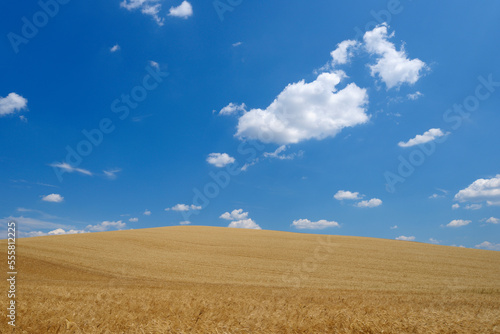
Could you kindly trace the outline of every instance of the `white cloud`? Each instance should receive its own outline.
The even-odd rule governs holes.
[[[323,229],[331,227],[340,227],[340,226],[337,222],[333,221],[321,220],[314,222],[313,222],[308,219],[299,219],[293,221],[292,226],[293,226],[298,229]]]
[[[393,43],[389,42],[388,39],[393,37],[394,33],[388,36],[388,27],[385,23],[378,26],[371,31],[366,32],[363,38],[366,49],[369,53],[379,56],[376,63],[370,66],[372,77],[378,76],[386,85],[388,89],[399,86],[404,83],[413,84],[418,81],[422,74],[421,72],[426,68],[426,64],[417,58],[410,60],[407,55],[403,47],[398,51]]]
[[[457,220],[453,220],[445,226],[450,227],[460,227],[465,226],[471,223],[471,221],[469,220],[463,220],[459,219]]]
[[[456,203],[457,204],[453,204],[452,207],[452,209],[456,209],[460,208],[460,205]]]
[[[494,177],[490,179],[479,179],[475,181],[470,185],[466,188],[459,191],[455,196],[455,200],[462,202],[469,201],[474,201],[487,200],[487,205],[495,205],[500,197],[500,173]]]
[[[5,98],[0,96],[0,117],[15,113],[16,111],[20,111],[24,109],[26,109],[28,100],[21,96],[13,92],[8,94]]]
[[[430,237],[429,242],[435,244],[439,244],[440,242],[440,241],[433,238],[431,238]]]
[[[500,244],[496,244],[486,241],[484,241],[484,242],[475,246],[477,248],[484,248],[490,250],[500,251]]]
[[[469,204],[464,207],[464,208],[468,210],[478,210],[482,208],[482,204]]]
[[[362,198],[363,196],[362,194],[360,197],[359,192],[353,192],[349,191],[339,190],[334,196],[335,199],[340,200],[357,200]]]
[[[94,232],[99,232],[106,231],[110,229],[116,229],[120,230],[126,227],[126,226],[127,225],[120,220],[118,221],[103,221],[102,223],[94,225],[88,225],[85,229]]]
[[[165,211],[173,210],[174,211],[189,211],[189,206],[185,204],[178,204],[171,208],[166,208]]]
[[[171,211],[169,210],[175,211],[179,211],[183,212],[191,210],[200,210],[203,208],[200,206],[191,205],[183,204],[178,204],[170,208],[166,208],[165,211]]]
[[[245,104],[243,103],[239,105],[231,102],[232,103],[230,103],[219,111],[219,115],[226,116],[232,115],[236,114],[240,112],[245,112],[247,108]]]
[[[117,169],[105,170],[103,171],[105,176],[109,179],[113,180],[117,178],[117,176],[116,174],[122,170],[118,168]]]
[[[500,224],[500,220],[499,218],[491,217],[485,221],[488,223],[495,224]]]
[[[423,96],[423,94],[419,91],[416,92],[412,94],[408,94],[407,97],[410,100],[416,100]]]
[[[341,71],[330,73],[320,73],[314,82],[307,83],[303,80],[288,85],[266,109],[253,109],[243,114],[238,121],[236,136],[241,139],[254,139],[266,143],[287,144],[296,143],[313,138],[319,140],[329,137],[334,137],[344,128],[366,123],[370,117],[365,113],[368,100],[367,92],[353,83],[348,84],[344,89],[337,91],[336,87],[346,75]]]
[[[192,223],[189,221],[182,221],[178,224],[183,225],[189,225]]]
[[[232,213],[227,212],[223,213],[219,218],[220,218],[228,220],[243,220],[248,218],[249,213],[247,212],[243,212],[243,209],[236,209],[231,212]]]
[[[143,14],[151,16],[155,20],[158,25],[163,26],[164,19],[159,17],[159,13],[161,9],[161,4],[158,4],[159,0],[123,0],[120,4],[120,6],[130,11],[139,9]]]
[[[403,147],[405,148],[429,142],[435,140],[436,138],[448,135],[448,133],[444,133],[441,129],[437,128],[433,128],[420,135],[418,135],[415,137],[406,142],[402,142],[402,141],[398,143],[398,146]]]
[[[299,151],[299,152],[286,155],[287,154],[280,154],[287,150],[287,145],[283,145],[279,147],[273,152],[265,152],[264,151],[263,156],[269,158],[273,158],[281,160],[293,160],[296,156],[300,157],[303,155],[303,151]]]
[[[398,229],[398,226],[396,225],[393,226],[389,228],[393,230],[394,229]]]
[[[358,48],[360,44],[360,43],[354,40],[345,40],[338,44],[336,49],[335,50],[331,52],[332,62],[332,66],[334,66],[338,64],[345,64],[349,62],[350,58],[352,58],[354,49]]]
[[[500,201],[487,201],[487,205],[490,206],[500,206]]]
[[[10,221],[17,221],[19,229],[33,229],[31,230],[40,229],[56,229],[60,228],[65,229],[71,228],[69,226],[62,224],[54,223],[50,221],[46,221],[22,216],[18,217],[9,216],[2,219],[2,224],[6,225]]]
[[[151,215],[151,211],[146,209],[143,214],[143,215],[150,216]]]
[[[160,68],[160,66],[158,62],[150,60],[149,62],[150,66],[155,68],[158,69]]]
[[[48,232],[47,235],[61,235],[70,234],[74,234],[87,233],[83,230],[73,230],[75,229],[67,230],[67,231],[61,228],[58,228],[58,229],[51,231]],[[42,232],[37,232],[40,233],[44,233]]]
[[[140,220],[138,218],[132,217],[134,218],[130,218],[129,221],[130,222],[137,222]]]
[[[380,206],[383,203],[382,200],[381,200],[377,198],[372,198],[374,199],[366,200],[362,201],[357,203],[355,206],[362,208],[372,208]]]
[[[73,167],[67,163],[63,162],[64,163],[54,163],[49,165],[49,166],[58,168],[62,169],[66,172],[71,173],[76,172],[87,175],[92,176],[93,174],[89,171],[84,169]]]
[[[208,163],[220,168],[224,167],[227,165],[235,162],[235,159],[227,154],[228,153],[210,153],[206,160]]]
[[[114,53],[115,52],[120,50],[122,48],[117,44],[115,45],[114,46],[110,48],[110,52]]]
[[[21,238],[37,237],[42,236],[46,236],[47,234],[47,233],[40,231],[34,231],[28,232],[18,231],[18,237]]]
[[[28,120],[24,115],[20,115],[19,118],[22,122],[27,123],[28,121]]]
[[[170,16],[183,18],[186,19],[191,16],[193,15],[193,11],[192,6],[188,1],[183,1],[179,6],[175,7],[171,7],[168,15]]]
[[[251,219],[243,219],[245,220],[232,221],[228,226],[228,227],[233,228],[255,229],[259,230],[262,228]]]
[[[400,236],[395,238],[396,240],[409,241],[414,241],[415,239],[415,237],[413,236]]]
[[[51,202],[58,203],[63,202],[64,198],[59,194],[54,194],[54,193],[42,197],[42,200],[47,202]]]
[[[233,43],[232,46],[235,47],[242,45],[242,42],[235,42],[237,43]]]
[[[229,227],[236,228],[257,229],[261,229],[261,227],[252,220],[253,219],[248,218],[249,213],[247,212],[243,212],[243,209],[236,209],[231,212],[226,212],[222,214],[219,218],[227,220],[234,220],[227,226]]]

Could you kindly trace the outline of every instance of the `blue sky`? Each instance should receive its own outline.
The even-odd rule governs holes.
[[[0,216],[4,230],[9,220],[18,221],[19,237],[191,224],[375,237],[500,250],[500,73],[499,58],[500,4],[494,0],[476,3],[444,1],[355,1],[339,3],[320,1],[182,1],[90,1],[45,0],[26,3],[2,2],[0,70],[0,165],[1,171]]]

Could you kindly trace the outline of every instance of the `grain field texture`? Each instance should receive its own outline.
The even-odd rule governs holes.
[[[184,226],[17,239],[18,292],[16,296],[18,316],[15,333],[299,333],[500,333],[500,252],[360,237],[333,236],[211,227]],[[3,312],[0,333],[14,332]],[[6,276],[6,240],[1,240],[0,248],[5,256],[1,268]],[[7,284],[4,279],[1,309],[7,309]]]

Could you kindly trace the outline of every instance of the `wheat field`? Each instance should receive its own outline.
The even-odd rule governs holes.
[[[500,252],[380,239],[210,227],[184,226],[17,239],[18,283],[16,333],[381,333],[500,333]],[[14,332],[4,313],[0,326],[1,333]],[[2,292],[2,311],[7,307],[7,294]],[[6,240],[1,240],[0,248],[6,250]],[[7,273],[6,260],[2,264],[2,270]]]

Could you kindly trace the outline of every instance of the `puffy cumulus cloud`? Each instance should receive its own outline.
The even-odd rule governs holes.
[[[175,211],[179,211],[183,212],[191,210],[200,210],[203,208],[200,206],[191,205],[183,204],[178,204],[170,208],[166,208],[165,211],[171,211],[169,210]]]
[[[121,7],[126,9],[130,11],[139,10],[144,14],[151,16],[155,20],[158,25],[162,26],[164,23],[164,19],[159,16],[159,13],[161,9],[161,4],[158,4],[159,0],[123,0],[120,4]]]
[[[143,215],[150,216],[151,215],[151,211],[147,209],[146,209],[143,214]]]
[[[398,226],[396,225],[390,227],[391,230],[398,229]]]
[[[245,112],[246,110],[246,106],[243,102],[241,105],[236,104],[231,102],[232,103],[230,103],[219,111],[219,115],[224,116],[234,115],[239,113],[240,112]]]
[[[497,200],[500,205],[500,173],[494,177],[489,179],[479,179],[475,181],[470,185],[466,188],[461,190],[455,195],[454,199],[460,202],[473,201],[478,201],[487,200],[487,205],[495,205]]]
[[[482,248],[490,250],[500,251],[500,244],[496,244],[486,241],[484,241],[484,242],[475,246],[477,248]]]
[[[365,200],[357,203],[355,206],[362,208],[372,208],[380,206],[383,203],[382,200],[381,200],[377,198],[373,198],[369,200]]]
[[[228,212],[223,213],[219,218],[227,220],[232,220],[228,227],[236,228],[257,229],[261,229],[261,227],[252,220],[253,219],[248,218],[249,212],[243,212],[243,209],[235,209],[234,211]]]
[[[27,104],[28,100],[21,96],[13,92],[4,97],[0,97],[0,117],[15,113],[15,112],[23,110],[27,108]]]
[[[266,109],[252,109],[241,116],[238,121],[236,136],[241,139],[254,139],[265,143],[288,144],[297,143],[310,139],[322,139],[335,136],[344,128],[364,124],[369,120],[369,116],[365,113],[368,100],[367,92],[353,83],[348,84],[344,89],[337,91],[336,87],[345,76],[343,71],[328,73],[320,73],[314,82],[307,83],[303,80],[288,85]]]
[[[348,63],[353,56],[354,50],[360,46],[360,43],[354,40],[345,40],[338,44],[336,49],[331,52],[332,62],[332,66],[340,64],[344,64]]]
[[[51,202],[58,203],[63,202],[64,198],[64,197],[59,194],[57,194],[53,193],[42,197],[42,200],[47,202]]]
[[[487,223],[496,224],[500,224],[500,220],[499,218],[491,217],[487,219],[486,222]]]
[[[220,168],[224,167],[227,165],[235,162],[235,159],[227,154],[228,153],[210,153],[206,160],[208,163]]]
[[[438,240],[433,238],[430,238],[429,241],[430,243],[435,244],[439,244],[441,241]]]
[[[460,205],[456,203],[452,205],[452,209],[455,209],[453,210],[460,208]]]
[[[222,214],[219,218],[227,220],[243,220],[248,218],[249,213],[247,212],[243,212],[243,209],[236,209],[231,212],[226,212]]]
[[[169,16],[177,17],[186,19],[193,15],[193,11],[192,6],[188,1],[183,1],[179,6],[175,7],[172,6],[169,11]]]
[[[308,219],[299,219],[293,221],[292,226],[298,229],[323,229],[331,227],[340,227],[339,223],[335,222],[336,221],[319,220],[315,222],[311,221]]]
[[[354,192],[342,190],[339,190],[334,196],[335,199],[338,200],[357,200],[362,198],[363,196],[364,195],[360,195],[359,192]]]
[[[86,231],[82,230],[76,230],[72,229],[68,230],[65,230],[61,228],[58,228],[58,229],[51,231],[48,232],[47,235],[56,235],[73,234],[86,233]]]
[[[134,217],[132,218],[131,219],[130,217],[129,222],[137,222],[140,220],[138,218]]]
[[[398,143],[398,146],[405,148],[429,142],[435,140],[436,138],[448,135],[450,133],[444,133],[441,129],[437,128],[432,128],[421,135],[417,135],[413,138],[405,142],[402,141]]]
[[[93,173],[85,169],[77,168],[72,166],[65,162],[59,163],[56,162],[49,165],[50,166],[54,168],[59,168],[69,173],[77,172],[86,175],[91,176],[94,174]]]
[[[126,226],[127,225],[120,220],[118,221],[103,221],[102,223],[94,225],[88,225],[85,229],[92,232],[99,232],[106,231],[112,229],[116,229],[120,230],[125,228]]]
[[[378,75],[381,80],[385,83],[388,89],[399,86],[404,83],[413,84],[417,82],[421,76],[426,66],[424,62],[417,58],[410,60],[407,55],[403,47],[398,51],[393,43],[388,40],[394,36],[394,33],[388,35],[388,28],[387,24],[382,24],[372,30],[365,33],[363,38],[366,50],[371,54],[378,56],[376,63],[370,66],[371,74],[374,77]]]
[[[400,236],[395,238],[396,240],[407,241],[414,241],[415,239],[415,237],[413,236]]]
[[[261,227],[257,224],[251,219],[242,219],[244,220],[233,221],[227,226],[231,228],[235,228],[252,229],[261,230]]]
[[[469,220],[463,220],[459,219],[457,220],[453,220],[445,226],[448,227],[460,227],[465,226],[471,223],[471,221]]]

